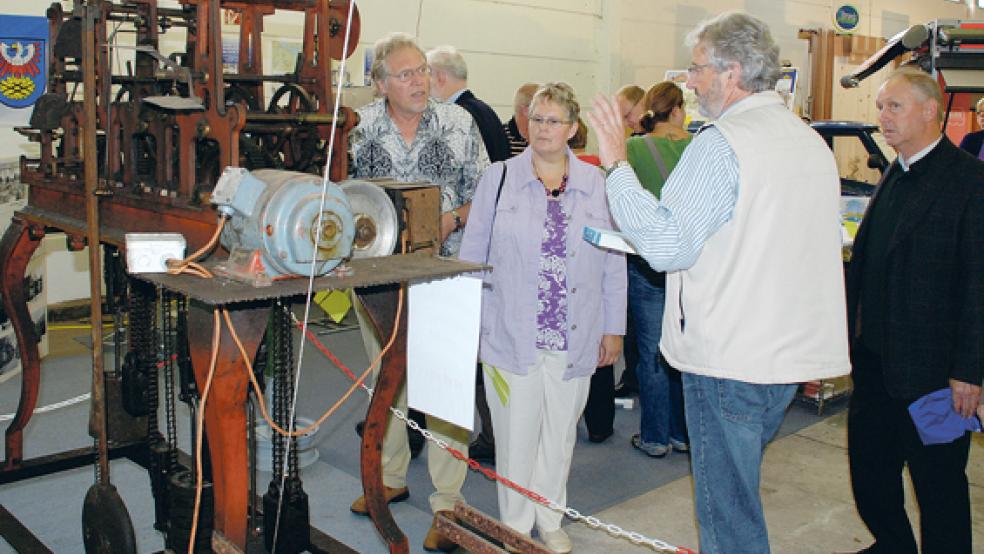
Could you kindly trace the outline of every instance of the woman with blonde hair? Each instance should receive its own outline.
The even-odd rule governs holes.
[[[660,341],[663,311],[665,303],[665,273],[654,271],[641,256],[630,255],[628,259],[628,310],[635,329],[638,358],[635,368],[638,382],[641,409],[640,431],[631,438],[632,446],[651,457],[662,457],[672,450],[687,452],[689,447],[683,408],[682,382],[679,373],[666,365],[661,359],[658,346]],[[692,138],[684,129],[685,120],[684,101],[681,89],[673,82],[665,81],[652,86],[641,103],[645,108],[639,124],[647,133],[643,136],[630,137],[627,142],[628,161],[647,190],[659,199],[663,185]]]
[[[623,255],[596,247],[582,239],[584,226],[612,230],[602,171],[576,158],[566,142],[575,135],[580,108],[569,85],[549,82],[536,92],[529,109],[529,146],[518,156],[489,167],[477,187],[459,255],[460,259],[492,265],[493,271],[484,273],[479,357],[483,365],[486,394],[496,435],[495,455],[498,472],[520,486],[536,492],[560,504],[566,504],[566,486],[577,433],[577,421],[585,406],[591,377],[597,367],[612,364],[621,352],[625,321],[625,263]],[[516,531],[529,534],[536,525],[541,540],[554,552],[571,552],[573,543],[561,528],[563,514],[542,505],[499,483],[497,489],[500,519]]]
[[[616,92],[616,99],[622,116],[626,126],[632,135],[642,134],[644,131],[640,124],[640,120],[645,110],[643,100],[646,92],[640,87],[636,85],[625,85]]]

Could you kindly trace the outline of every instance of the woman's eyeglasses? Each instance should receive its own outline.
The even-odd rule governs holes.
[[[547,118],[537,115],[528,117],[530,124],[535,124],[538,126],[543,126],[552,129],[556,129],[561,125],[570,124],[571,121],[552,118]]]

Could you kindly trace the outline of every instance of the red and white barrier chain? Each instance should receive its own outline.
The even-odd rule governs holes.
[[[581,514],[578,510],[555,502],[535,492],[520,486],[488,467],[483,466],[477,461],[468,457],[461,452],[449,446],[447,442],[437,437],[426,428],[421,428],[417,422],[407,417],[403,411],[390,407],[391,412],[408,427],[420,433],[427,440],[450,453],[454,458],[467,464],[471,470],[481,473],[488,479],[501,483],[534,501],[556,511],[564,513],[570,519],[581,522],[591,528],[602,530],[615,537],[626,539],[635,544],[652,548],[657,552],[683,554],[696,554],[692,549],[676,546],[658,539],[651,538],[634,531],[627,531],[614,524],[605,522],[594,516]],[[313,345],[352,380],[356,379],[354,373],[326,348],[309,329],[306,329],[306,335]],[[364,384],[361,386],[371,398],[375,389]],[[295,318],[295,324],[300,325]]]

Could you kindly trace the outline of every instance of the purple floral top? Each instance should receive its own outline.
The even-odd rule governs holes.
[[[554,351],[567,351],[567,315],[568,311],[566,249],[568,220],[559,199],[548,198],[546,219],[543,232],[541,245],[538,278],[537,331],[536,344],[538,349]]]

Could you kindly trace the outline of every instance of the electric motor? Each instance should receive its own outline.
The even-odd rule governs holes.
[[[322,177],[311,174],[269,169],[251,171],[236,167],[226,167],[213,192],[212,203],[217,205],[220,213],[229,217],[221,236],[222,244],[231,252],[244,249],[258,252],[268,276],[297,274],[308,275],[314,260],[316,277],[326,274],[351,255],[355,229],[352,211],[346,196],[336,184],[328,182],[322,203]]]

